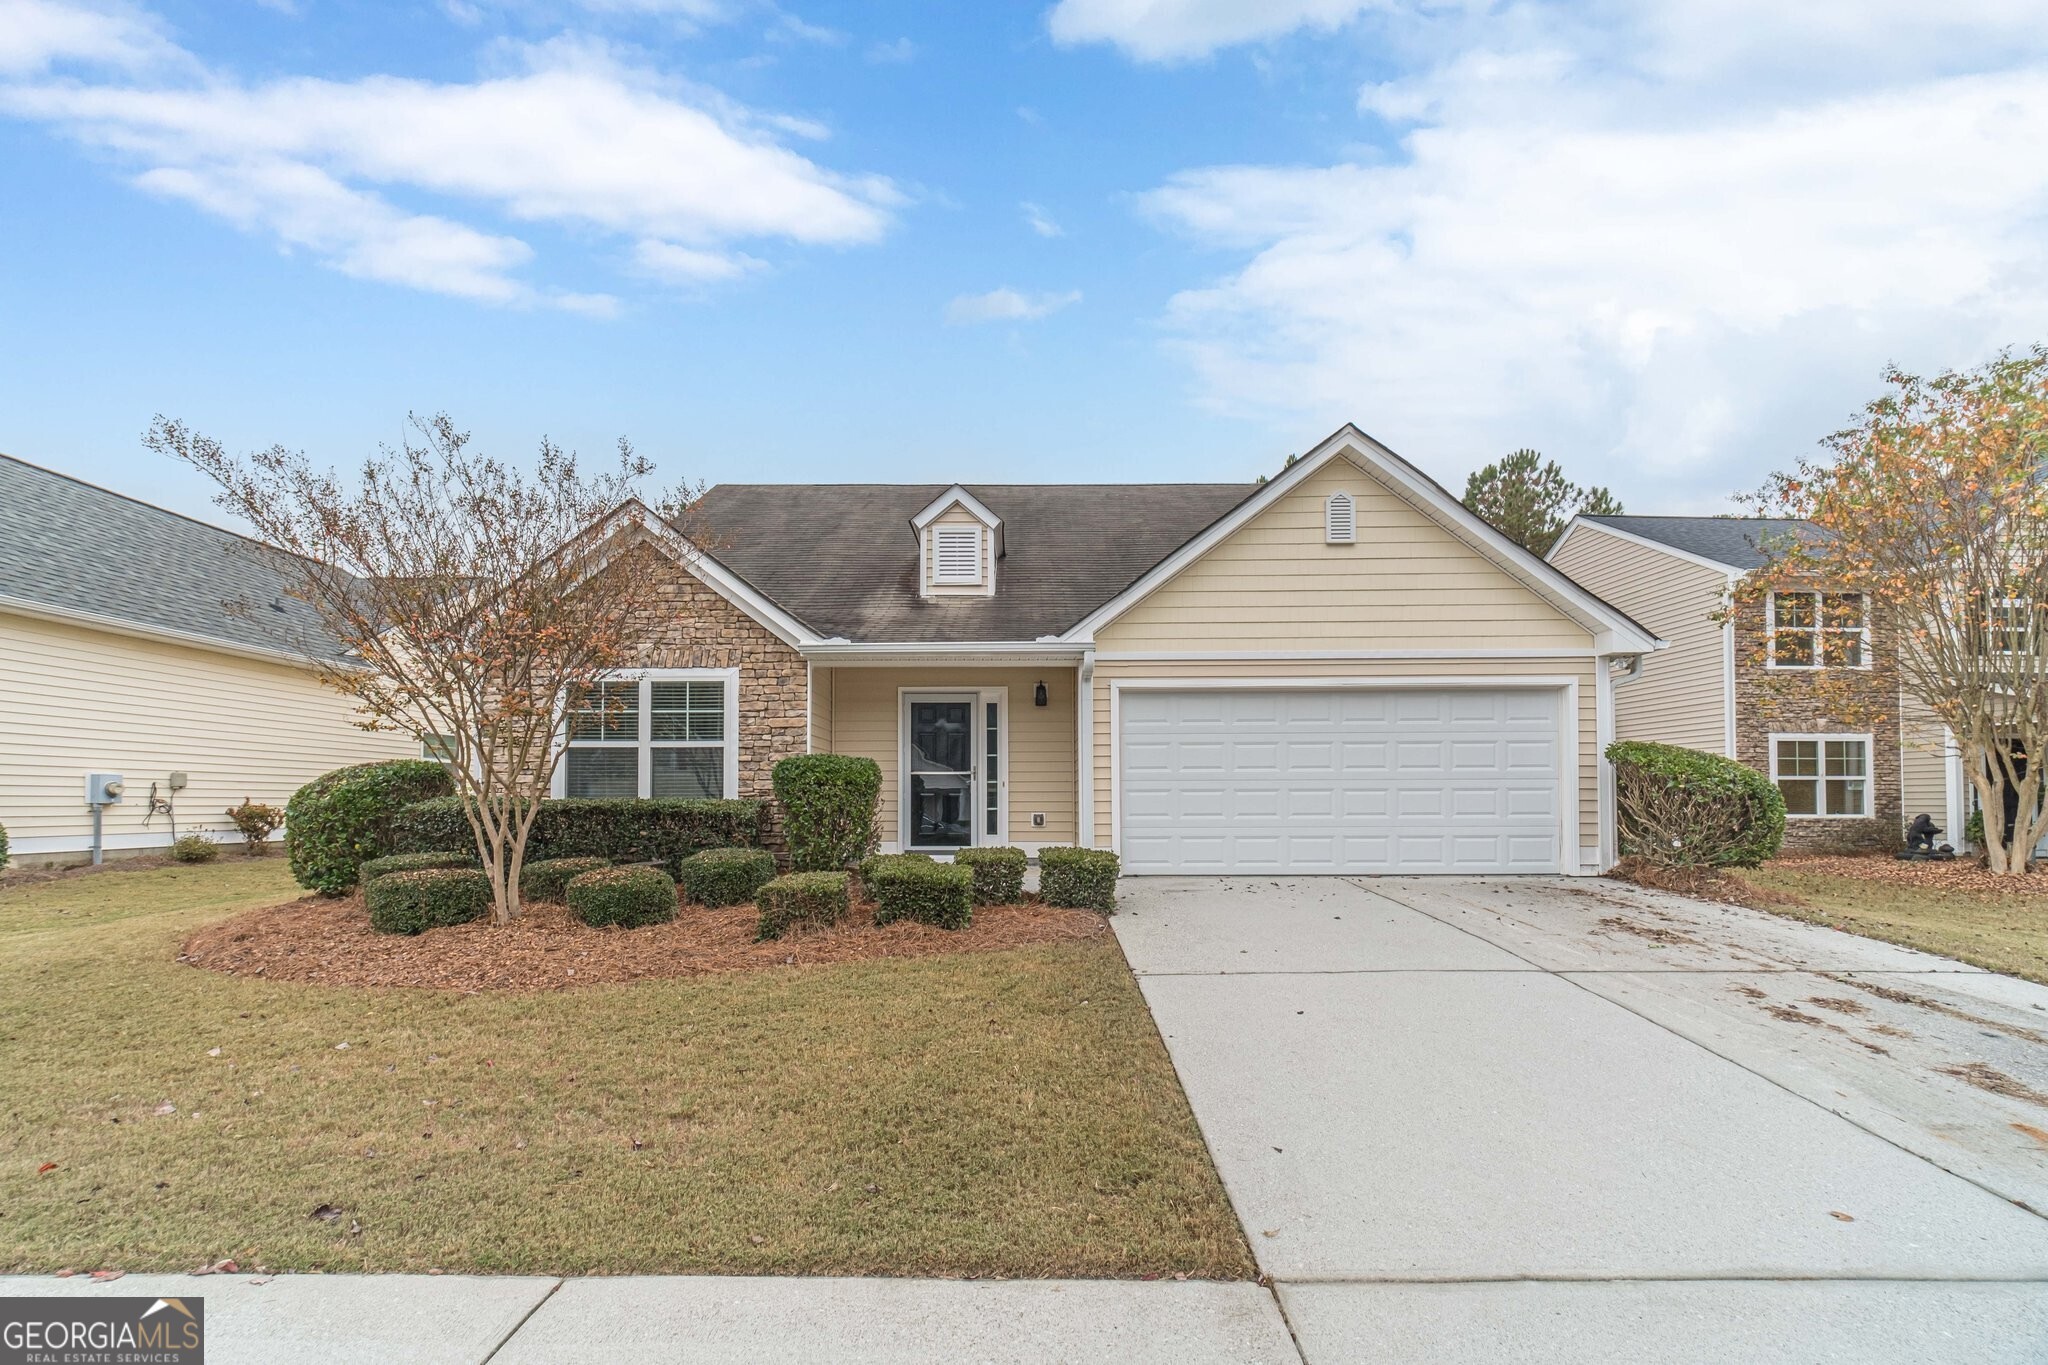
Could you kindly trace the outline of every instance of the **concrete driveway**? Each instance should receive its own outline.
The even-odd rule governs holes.
[[[1149,879],[1124,883],[1116,925],[1248,1236],[1308,1361],[2039,1361],[2048,1358],[2048,1217],[2048,1109],[2048,989],[1834,931],[1597,880],[1507,879]]]

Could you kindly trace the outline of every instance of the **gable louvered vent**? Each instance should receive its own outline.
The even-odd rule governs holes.
[[[981,582],[981,551],[982,529],[977,526],[938,526],[933,529],[933,546],[934,582],[947,585],[973,585]]]
[[[1326,502],[1326,542],[1333,544],[1347,544],[1355,542],[1355,512],[1354,501],[1348,493],[1339,492],[1331,495]]]

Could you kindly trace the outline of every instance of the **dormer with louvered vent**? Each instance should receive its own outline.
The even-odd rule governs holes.
[[[956,485],[926,506],[911,522],[920,544],[920,595],[927,598],[955,596],[993,596],[998,562],[1003,555],[1002,520],[964,488]]]

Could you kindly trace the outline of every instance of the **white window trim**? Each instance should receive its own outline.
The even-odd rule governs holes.
[[[1831,668],[1870,672],[1873,661],[1871,638],[1871,605],[1868,593],[1824,593],[1819,590],[1773,590],[1767,595],[1765,668],[1769,671],[1816,672]],[[1821,623],[1822,596],[1838,596],[1857,595],[1863,600],[1863,624],[1860,629],[1862,662],[1854,665],[1829,664],[1824,661],[1824,639],[1828,631]],[[1777,661],[1775,646],[1777,636],[1776,607],[1778,597],[1800,595],[1814,597],[1815,625],[1809,630],[1814,639],[1814,662],[1810,664],[1782,664]]]
[[[1326,545],[1351,545],[1357,543],[1357,499],[1346,489],[1338,489],[1325,498],[1325,529]],[[1335,509],[1339,499],[1343,500],[1346,524],[1342,535],[1337,533]]]
[[[971,696],[975,698],[974,790],[976,797],[970,847],[1010,846],[1010,745],[1011,715],[1008,686],[978,688],[967,685],[898,687],[898,734],[896,744],[898,785],[894,838],[887,851],[911,851],[914,847],[907,842],[905,817],[910,805],[909,708],[913,700]],[[985,831],[985,706],[992,701],[998,705],[998,834],[990,837]],[[953,850],[935,847],[921,850],[938,856]]]
[[[651,691],[647,684],[657,681],[723,681],[724,723],[722,791],[727,800],[738,795],[740,737],[738,703],[740,669],[734,668],[622,670],[610,673],[595,681],[607,683],[634,682],[641,683],[638,738],[633,743],[638,756],[637,799],[651,799],[652,722]],[[565,734],[550,787],[552,797],[565,797],[567,755],[571,745]],[[626,747],[626,741],[616,741],[608,747]]]
[[[2039,611],[2032,599],[2017,597],[1986,598],[1983,626],[1985,646],[1981,657],[2003,659],[2022,657],[2033,651],[2025,645],[2025,638],[2039,629],[2034,620]],[[1993,638],[2001,632],[2019,636],[2023,647],[2019,649],[1992,649]],[[2018,610],[2021,614],[2017,624],[1998,625],[1995,612]]]
[[[977,524],[946,523],[934,525],[929,529],[931,558],[931,583],[938,587],[978,587],[984,585],[987,529]],[[947,533],[972,535],[974,545],[974,567],[970,576],[947,575],[939,549],[939,538]]]
[[[1874,819],[1876,784],[1874,736],[1870,733],[1847,732],[1815,733],[1773,732],[1767,736],[1770,779],[1774,787],[1780,782],[1778,746],[1781,741],[1861,742],[1865,748],[1863,783],[1865,810],[1860,814],[1842,814],[1819,812],[1808,814],[1787,813],[1787,820],[1853,821]],[[1820,753],[1821,774],[1812,779],[1821,784],[1817,791],[1818,804],[1825,804],[1825,784],[1829,779],[1825,771],[1825,748]],[[1791,780],[1807,780],[1796,776]]]

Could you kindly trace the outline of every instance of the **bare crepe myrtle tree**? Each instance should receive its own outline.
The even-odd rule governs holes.
[[[383,447],[350,479],[314,467],[304,454],[281,446],[239,457],[179,422],[158,416],[144,439],[148,448],[191,464],[220,486],[215,501],[254,527],[266,558],[344,654],[298,645],[326,684],[354,701],[364,729],[403,732],[442,749],[492,888],[496,923],[519,915],[519,878],[540,799],[547,795],[565,742],[564,712],[591,684],[630,662],[634,616],[655,607],[658,579],[614,566],[614,558],[653,535],[668,538],[674,553],[692,554],[688,529],[702,486],[679,486],[650,510],[635,494],[654,468],[622,438],[615,463],[587,474],[575,455],[544,439],[531,468],[480,455],[446,415],[411,419],[412,431],[398,449]]]
[[[1772,589],[1822,587],[1867,594],[1873,618],[1891,622],[1900,680],[1951,732],[1985,815],[1986,860],[1995,873],[2023,873],[2048,824],[2042,801],[2044,771],[2048,771],[2048,348],[2037,346],[2023,354],[2005,353],[1979,368],[1925,378],[1895,370],[1886,373],[1887,393],[1868,405],[1857,422],[1823,443],[1832,454],[1774,476],[1750,501],[1765,515],[1806,518],[1812,534],[1772,538],[1763,547],[1768,563],[1737,590],[1736,603],[1760,603]],[[1852,675],[1823,667],[1809,676],[1820,690]],[[1845,718],[1857,705],[1846,686],[1838,703]],[[2016,796],[2016,816],[2006,828],[2007,793]]]

